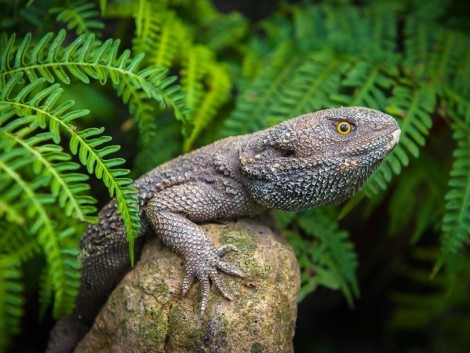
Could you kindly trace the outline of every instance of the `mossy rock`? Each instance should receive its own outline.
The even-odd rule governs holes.
[[[194,284],[187,296],[183,298],[179,296],[183,274],[182,259],[162,246],[156,238],[146,243],[140,260],[117,287],[99,314],[91,330],[76,349],[75,353],[94,352],[258,352],[293,352],[292,342],[296,316],[296,299],[299,288],[299,270],[293,251],[275,227],[265,225],[271,221],[266,217],[261,220],[242,220],[225,224],[207,224],[202,226],[215,245],[234,244],[240,251],[226,254],[226,260],[235,265],[246,274],[246,278],[236,278],[225,275],[223,279],[235,298],[229,302],[217,291],[212,291],[205,314],[201,317],[197,306],[200,300],[199,283]]]

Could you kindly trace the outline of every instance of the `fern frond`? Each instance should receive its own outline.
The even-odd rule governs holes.
[[[387,112],[399,118],[398,120],[401,130],[400,143],[388,157],[385,161],[366,183],[364,189],[365,193],[370,196],[379,192],[380,189],[385,190],[389,181],[392,179],[393,174],[400,174],[402,167],[409,164],[410,155],[416,158],[419,156],[419,149],[425,145],[427,136],[432,126],[431,114],[434,112],[435,108],[436,93],[432,86],[421,86],[413,89],[403,85],[397,84],[393,90],[393,95],[389,101],[389,105],[386,109]]]
[[[172,85],[177,78],[166,76],[167,70],[163,68],[151,67],[138,71],[143,55],[132,58],[128,49],[119,55],[119,40],[108,39],[103,43],[96,41],[93,34],[81,35],[69,45],[63,46],[67,31],[61,30],[55,38],[52,33],[47,34],[37,43],[31,44],[31,35],[27,35],[16,48],[15,34],[8,38],[4,36],[0,44],[0,89],[4,86],[7,80],[19,72],[23,72],[31,83],[41,77],[52,83],[57,79],[68,85],[71,81],[70,76],[85,83],[94,78],[104,85],[110,78],[117,93],[128,106],[131,113],[137,114],[142,111],[148,119],[147,112],[152,110],[145,107],[149,99],[158,103],[161,108],[171,108],[178,119],[186,123],[187,110],[184,104],[184,99],[179,90],[179,86]]]
[[[368,6],[361,7],[357,6],[331,4],[324,2],[317,5],[301,5],[293,8],[294,31],[294,37],[296,44],[311,52],[324,50],[327,46],[338,53],[362,55],[364,59],[380,63],[384,62],[376,58],[381,56],[389,60],[393,57],[396,46],[398,33],[395,6],[383,3],[377,4],[372,3]]]
[[[271,107],[270,112],[273,117],[271,121],[277,123],[291,117],[327,108],[338,106],[331,98],[331,93],[338,91],[340,83],[341,73],[345,64],[344,58],[334,54],[329,50],[323,50],[312,55],[304,60],[290,78],[288,83],[283,88],[283,92],[278,101]]]
[[[466,35],[455,30],[442,27],[435,23],[412,17],[406,19],[405,28],[405,66],[412,77],[431,79],[438,87],[453,80],[456,75],[461,69],[461,65],[468,65],[462,59],[469,55],[470,47],[469,41]]]
[[[396,51],[397,43],[398,29],[397,12],[402,5],[399,3],[371,3],[371,6],[364,9],[365,16],[371,19],[369,35],[372,36],[371,41],[374,45],[379,47],[387,51],[387,56],[391,57],[392,53]]]
[[[404,64],[408,71],[412,72],[413,76],[421,77],[425,71],[429,57],[431,52],[431,48],[435,40],[434,37],[434,31],[430,30],[431,23],[420,21],[412,16],[406,19],[405,28],[405,59]]]
[[[43,319],[46,313],[48,308],[50,307],[53,296],[54,291],[52,278],[49,267],[45,266],[42,270],[40,277],[39,286],[38,300],[39,304],[39,320]]]
[[[135,45],[134,50],[137,52],[146,52],[148,48],[152,46],[152,43],[155,39],[155,35],[158,31],[159,23],[164,12],[167,8],[168,4],[168,0],[159,0],[155,1],[139,0],[135,7],[134,12],[136,31],[135,35],[136,41],[133,45]]]
[[[5,351],[11,335],[19,332],[20,326],[20,320],[23,313],[23,306],[24,298],[23,296],[24,286],[21,282],[21,273],[19,263],[10,257],[8,256],[0,255],[0,351]]]
[[[163,21],[162,21],[160,30],[157,36],[157,41],[155,51],[150,53],[152,61],[150,61],[151,65],[168,67],[172,64],[177,56],[181,44],[184,40],[185,36],[189,36],[185,32],[185,28],[184,26],[173,12],[167,12]]]
[[[370,17],[363,16],[358,7],[350,5],[338,6],[327,4],[323,6],[323,10],[326,16],[325,25],[328,35],[328,42],[337,49],[342,47],[346,48],[350,45],[371,45],[370,36]],[[348,39],[357,38],[356,43],[347,43]]]
[[[186,114],[183,97],[179,92],[179,86],[172,85],[176,78],[166,76],[166,69],[150,67],[137,72],[142,55],[131,60],[128,50],[118,56],[119,41],[108,40],[102,44],[96,42],[93,35],[82,35],[69,45],[61,48],[66,34],[63,30],[53,39],[52,34],[45,35],[36,45],[30,46],[31,37],[27,35],[16,50],[14,35],[10,39],[4,38],[0,47],[4,49],[0,61],[2,91],[1,96],[2,100],[10,95],[20,80],[23,72],[32,83],[24,87],[14,99],[6,99],[4,103],[10,110],[9,114],[16,114],[20,116],[33,115],[37,118],[34,123],[43,128],[48,124],[55,143],[60,140],[59,129],[65,130],[71,137],[71,152],[79,154],[80,161],[87,166],[88,171],[103,179],[112,196],[116,195],[118,202],[118,208],[122,215],[129,239],[130,249],[133,249],[133,240],[139,233],[138,211],[133,189],[129,188],[130,180],[122,177],[129,172],[115,167],[124,163],[122,159],[104,159],[108,154],[117,150],[111,146],[100,149],[95,148],[110,140],[105,137],[96,138],[97,130],[88,130],[78,133],[70,123],[87,112],[84,111],[68,111],[72,102],[56,105],[62,90],[55,84],[37,93],[29,103],[25,101],[31,91],[38,89],[45,79],[52,83],[56,78],[67,84],[71,81],[69,75],[88,83],[90,78],[97,79],[104,84],[110,78],[117,92],[129,106],[131,113],[143,113],[142,120],[149,117],[151,109],[145,109],[144,101],[150,98],[156,101],[163,107],[169,106],[173,108],[177,118],[185,120]]]
[[[3,2],[2,7],[2,15],[8,14],[8,4],[15,8],[14,13],[20,16],[11,16],[13,21],[17,22],[15,27],[19,28],[24,27],[28,27],[24,25],[27,24],[33,25],[38,34],[44,33],[44,29],[49,27],[52,22],[52,17],[49,12],[50,6],[46,1],[33,1],[35,2],[30,2],[25,6],[21,6],[20,3],[8,2]],[[10,31],[12,27],[6,29]]]
[[[308,294],[318,285],[322,285],[332,289],[341,289],[350,306],[359,295],[359,290],[356,275],[356,270],[358,265],[357,258],[352,244],[348,239],[349,236],[347,232],[339,229],[336,214],[332,208],[321,208],[302,212],[293,218],[300,229],[300,231],[315,239],[311,247],[305,247],[306,240],[299,240],[299,231],[294,232],[290,231],[287,233],[289,241],[296,252],[297,257],[302,270],[301,276],[302,288],[299,294],[299,301]]]
[[[8,341],[8,337],[18,332],[20,328],[20,320],[23,313],[23,294],[24,286],[21,280],[22,276],[21,265],[39,252],[39,245],[25,232],[23,227],[15,227],[1,222],[2,235],[0,238],[0,352],[4,351]]]
[[[79,286],[79,268],[77,244],[69,239],[74,230],[70,228],[64,230],[60,230],[47,212],[47,206],[53,202],[52,195],[39,194],[40,187],[44,185],[44,178],[39,176],[30,182],[21,177],[19,169],[25,165],[24,159],[16,148],[0,156],[0,169],[5,176],[11,180],[10,187],[18,190],[21,196],[20,201],[23,210],[32,222],[29,229],[31,233],[35,234],[50,267],[54,289],[54,315],[58,317],[67,314],[72,309],[74,300]]]
[[[231,79],[228,72],[225,67],[215,61],[212,52],[205,47],[199,46],[194,46],[183,63],[182,76],[182,90],[186,95],[187,105],[191,109],[190,118],[194,126],[191,133],[185,141],[184,146],[185,152],[189,151],[192,145],[203,129],[207,127],[217,114],[219,107],[227,101],[231,88]]]
[[[95,33],[95,35],[99,37],[101,33],[100,32],[104,27],[104,23],[98,20],[99,13],[93,2],[79,1],[79,2],[65,5],[67,6],[53,8],[49,11],[53,14],[58,14],[56,18],[57,22],[62,22],[66,24],[68,30],[74,30],[77,35],[88,33]]]
[[[51,189],[51,194],[57,199],[59,206],[65,210],[65,214],[86,222],[96,222],[96,217],[93,216],[96,212],[94,205],[96,201],[91,196],[83,195],[83,191],[88,191],[89,187],[85,182],[88,178],[85,174],[75,172],[79,167],[79,165],[70,161],[70,155],[63,152],[62,147],[54,144],[46,144],[44,143],[52,140],[52,135],[50,132],[35,134],[31,128],[32,119],[15,119],[6,124],[0,123],[0,136],[23,148],[25,153],[32,155],[35,161],[31,167],[37,175],[41,174],[51,176],[47,183]],[[1,107],[0,114],[2,114]]]
[[[465,49],[461,57],[461,59],[457,67],[452,81],[449,85],[463,96],[470,96],[470,83],[468,79],[470,76],[470,44],[468,40],[465,44]]]
[[[131,264],[133,264],[134,258],[133,254],[134,244],[134,239],[139,235],[140,227],[138,201],[135,195],[138,191],[128,186],[132,183],[132,179],[123,177],[129,174],[129,170],[120,168],[116,168],[126,162],[121,158],[113,158],[105,159],[108,155],[117,151],[121,148],[115,145],[107,146],[102,146],[110,141],[110,137],[101,135],[104,129],[90,128],[71,135],[70,147],[72,154],[78,154],[80,161],[86,166],[89,173],[94,173],[98,179],[103,179],[103,183],[107,186],[109,193],[111,197],[116,197],[118,210],[122,217],[129,243]]]
[[[323,6],[295,6],[292,10],[292,16],[294,33],[294,37],[297,45],[301,46],[308,50],[315,51],[321,49],[324,45],[324,38],[326,38],[327,34],[325,23],[325,15],[323,10]]]
[[[464,56],[465,52],[469,50],[467,34],[461,33],[450,29],[434,26],[433,29],[437,36],[433,51],[428,64],[428,74],[438,83],[448,83],[449,79],[452,79],[454,75],[457,71],[461,63],[461,58]]]
[[[204,46],[196,45],[193,48],[188,54],[186,58],[182,63],[181,78],[181,84],[182,90],[185,94],[185,98],[188,106],[192,109],[200,104],[203,94],[204,89],[202,80],[207,73],[211,64],[213,64],[213,52],[212,52]]]
[[[341,94],[332,94],[331,98],[339,103],[348,106],[365,106],[379,110],[383,110],[387,104],[387,98],[384,92],[389,89],[393,85],[393,81],[387,76],[382,68],[364,60],[359,60],[349,70],[344,80],[342,80],[342,86],[348,90]]]
[[[210,50],[220,50],[235,44],[239,42],[241,38],[245,35],[248,29],[248,23],[245,17],[236,12],[226,14],[217,16],[209,23],[205,24],[205,27],[208,27],[208,30],[203,32],[200,41],[206,45]]]
[[[325,42],[338,53],[358,54],[362,55],[366,58],[372,59],[386,51],[385,58],[390,59],[394,55],[392,51],[396,48],[396,39],[398,32],[397,27],[396,14],[390,6],[373,6],[375,5],[361,7],[360,6],[331,4],[325,3],[320,7],[325,19],[321,20],[324,24],[327,38],[318,38],[320,41]]]
[[[3,222],[0,225],[4,231],[0,240],[0,256],[8,257],[15,261],[19,264],[24,263],[39,253],[40,249],[36,242],[32,241],[31,237],[22,226],[12,226]]]
[[[158,126],[158,136],[146,149],[140,149],[134,160],[134,165],[132,171],[132,176],[137,177],[149,171],[159,165],[174,158],[182,153],[183,137],[181,134],[181,128],[177,121],[169,116],[163,116],[159,119]]]
[[[177,53],[178,47],[185,35],[185,28],[175,14],[167,8],[167,1],[158,1],[140,0],[137,5],[136,16],[136,35],[133,41],[133,52],[142,52],[146,54],[146,62],[152,65],[170,67]]]
[[[114,145],[102,146],[112,139],[107,136],[102,136],[103,129],[90,128],[79,132],[71,123],[76,119],[85,115],[88,111],[80,110],[69,110],[73,104],[70,100],[60,104],[57,103],[62,91],[57,83],[37,92],[32,93],[41,83],[40,79],[26,86],[13,98],[9,97],[15,85],[21,78],[22,74],[17,74],[6,84],[5,88],[0,94],[0,109],[6,116],[17,115],[21,117],[33,117],[32,127],[39,126],[44,128],[48,125],[54,140],[57,144],[61,139],[60,131],[67,133],[70,137],[70,149],[73,154],[77,154],[81,163],[86,166],[89,173],[94,173],[98,179],[102,178],[109,191],[111,197],[116,196],[118,204],[118,209],[123,219],[130,245],[132,262],[133,258],[133,244],[135,237],[139,235],[140,224],[138,214],[138,201],[134,195],[136,191],[128,186],[132,180],[125,177],[130,171],[118,167],[124,163],[124,159],[118,158],[105,159],[108,155],[117,151],[120,147]]]
[[[436,20],[445,13],[447,9],[451,4],[451,2],[447,0],[430,0],[432,1],[424,0],[416,0],[409,3],[410,7],[406,10],[410,12],[410,13],[419,18],[423,18],[429,20]]]
[[[454,92],[453,97],[455,101],[451,103],[456,107],[449,110],[449,114],[453,120],[452,124],[453,136],[456,143],[456,147],[453,153],[454,160],[448,183],[449,189],[445,196],[446,205],[445,208],[445,214],[442,221],[442,247],[443,257],[455,255],[463,245],[470,243],[470,127],[470,100],[458,95]]]
[[[266,117],[273,103],[279,99],[281,95],[281,91],[285,88],[295,70],[301,61],[301,58],[295,52],[295,48],[288,43],[283,42],[275,51],[266,62],[270,63],[269,65],[265,64],[247,88],[243,92],[237,100],[235,109],[229,118],[225,120],[225,124],[221,132],[223,137],[252,132],[260,130],[270,124]],[[292,114],[288,114],[285,118],[292,116]]]
[[[445,189],[447,181],[447,175],[436,161],[427,154],[420,155],[420,163],[416,163],[404,173],[400,177],[390,197],[389,205],[388,230],[389,234],[394,235],[400,234],[403,230],[409,233],[410,228],[404,228],[412,224],[413,233],[410,237],[410,243],[416,244],[425,231],[438,229],[444,209],[442,201],[444,195],[442,191]],[[410,198],[410,195],[420,195],[420,198]],[[429,177],[429,171],[432,171],[432,178]]]

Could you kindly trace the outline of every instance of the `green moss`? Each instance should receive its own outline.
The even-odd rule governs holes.
[[[291,318],[292,312],[289,306],[289,299],[288,297],[284,295],[280,295],[281,299],[279,300],[279,304],[276,308],[276,318],[281,322],[289,322]]]
[[[256,232],[250,231],[243,227],[235,227],[225,232],[220,237],[220,242],[223,244],[230,244],[235,246],[240,251],[237,253],[229,253],[227,256],[228,260],[234,263],[237,263],[249,277],[255,280],[261,278],[265,277],[270,270],[268,266],[264,267],[260,267],[258,262],[256,261],[255,254],[259,245],[259,236]]]
[[[151,347],[152,349],[159,348],[163,348],[165,343],[167,334],[167,330],[166,325],[164,320],[157,320],[156,321],[144,323],[139,326],[139,335],[140,339],[139,342],[147,347]]]
[[[203,344],[204,340],[204,331],[201,327],[195,326],[188,327],[188,320],[185,314],[179,306],[173,306],[170,316],[169,329],[168,335],[175,341],[176,346],[187,348],[186,349],[191,352],[197,352]]]
[[[162,298],[167,298],[170,294],[169,288],[161,281],[160,281],[156,283],[154,288],[152,288],[152,293],[155,297]]]
[[[220,242],[223,244],[230,244],[236,246],[239,251],[243,251],[246,255],[253,254],[256,250],[258,245],[258,241],[256,237],[257,235],[253,234],[253,232],[248,231],[243,227],[237,227],[223,233],[220,237]]]

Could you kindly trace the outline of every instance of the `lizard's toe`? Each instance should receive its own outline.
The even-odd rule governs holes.
[[[195,274],[192,268],[186,268],[185,273],[182,284],[181,295],[184,296],[187,294],[193,282],[194,282]]]
[[[245,274],[234,266],[226,262],[219,259],[215,264],[216,268],[228,274],[244,278],[245,276],[246,278]]]
[[[224,256],[228,253],[232,251],[238,252],[238,250],[234,245],[228,244],[229,245],[224,245],[221,247],[217,249],[217,254],[219,257],[223,257]]]
[[[199,307],[202,316],[204,312],[207,304],[208,298],[210,291],[210,285],[209,278],[206,274],[206,276],[199,278],[201,285],[201,301]]]
[[[219,270],[233,276],[245,277],[243,273],[234,266],[222,260],[221,257],[231,251],[237,251],[236,247],[232,245],[225,245],[217,249],[209,245],[202,251],[196,252],[189,252],[185,254],[185,272],[182,285],[182,296],[186,295],[193,283],[195,278],[199,279],[201,286],[201,299],[199,307],[201,314],[205,311],[209,296],[211,282],[221,292],[223,296],[229,300],[234,299],[228,288],[222,280]]]
[[[226,299],[230,300],[234,300],[229,290],[218,273],[216,269],[212,269],[210,273],[210,279]]]

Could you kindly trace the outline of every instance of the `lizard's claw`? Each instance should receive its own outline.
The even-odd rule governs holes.
[[[210,290],[211,281],[227,300],[232,300],[233,298],[217,270],[223,271],[228,274],[240,277],[244,277],[243,273],[232,265],[226,262],[221,259],[224,255],[231,251],[237,251],[236,247],[232,245],[225,245],[217,249],[212,246],[206,247],[203,251],[191,252],[185,254],[185,273],[182,285],[182,296],[186,295],[195,279],[196,278],[201,282],[201,301],[199,307],[201,315],[204,313],[207,303]]]

